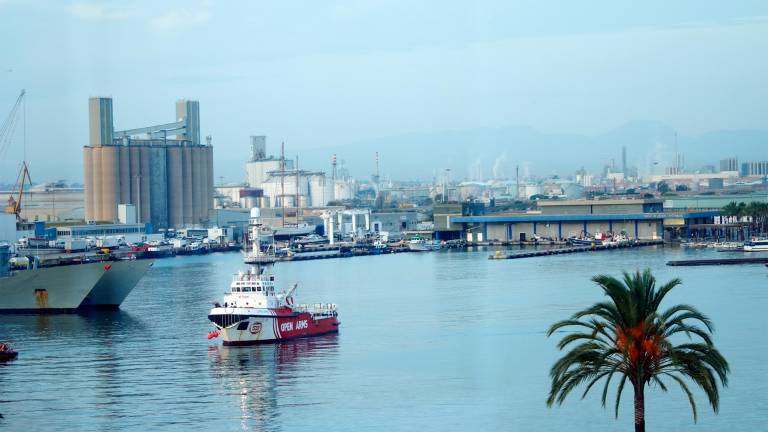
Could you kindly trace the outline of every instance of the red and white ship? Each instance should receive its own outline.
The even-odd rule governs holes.
[[[339,324],[336,304],[294,304],[293,297],[296,285],[287,291],[276,292],[275,287],[274,275],[268,272],[271,266],[255,266],[248,273],[242,272],[236,274],[231,284],[230,292],[225,295],[223,304],[216,304],[207,318],[214,323],[216,330],[209,333],[209,338],[222,337],[224,345],[247,345],[263,343],[272,343],[297,338],[308,337],[339,332]]]

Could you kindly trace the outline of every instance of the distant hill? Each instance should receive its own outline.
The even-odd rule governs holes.
[[[353,176],[366,179],[375,171],[374,152],[379,151],[382,175],[397,179],[415,179],[428,180],[450,167],[452,179],[476,179],[493,177],[494,170],[497,178],[514,178],[515,166],[519,164],[522,176],[528,166],[530,173],[542,176],[551,174],[570,175],[582,166],[594,173],[601,172],[603,166],[613,159],[617,168],[621,170],[621,148],[626,145],[628,166],[637,166],[641,173],[660,172],[674,160],[676,142],[674,129],[667,125],[651,122],[633,122],[596,136],[588,136],[572,134],[546,134],[529,127],[484,128],[398,135],[302,152],[304,166],[329,171],[330,154],[336,153],[339,160],[343,160]],[[768,130],[734,130],[730,131],[715,131],[696,136],[677,136],[677,147],[686,157],[686,167],[696,169],[704,165],[713,165],[719,169],[719,160],[728,157],[738,156],[739,160],[768,159]]]

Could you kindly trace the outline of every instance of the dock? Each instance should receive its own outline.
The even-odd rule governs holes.
[[[623,244],[581,246],[555,248],[543,250],[529,251],[510,254],[498,254],[489,256],[489,259],[498,260],[529,258],[555,255],[568,254],[583,252],[601,251],[610,250],[632,248],[646,246],[658,245],[663,244],[663,240],[641,240]]]
[[[732,258],[701,259],[689,260],[675,260],[667,262],[667,266],[702,266],[725,265],[761,264],[765,264],[768,265],[768,256],[763,257]]]

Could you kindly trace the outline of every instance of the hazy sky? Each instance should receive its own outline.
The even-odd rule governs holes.
[[[35,180],[81,179],[81,147],[87,143],[87,97],[97,95],[113,96],[116,128],[123,129],[174,121],[174,100],[185,97],[200,100],[202,132],[214,136],[216,175],[240,180],[250,134],[267,134],[273,150],[284,139],[292,152],[404,133],[524,125],[546,132],[600,133],[634,120],[656,120],[670,125],[687,135],[719,129],[765,129],[768,94],[768,2],[764,1],[530,1],[286,1],[210,2],[206,1],[118,2],[0,0],[0,119],[4,119],[22,87],[28,89],[27,116],[28,155]],[[0,157],[0,182],[12,177],[22,154],[20,132],[12,149]]]

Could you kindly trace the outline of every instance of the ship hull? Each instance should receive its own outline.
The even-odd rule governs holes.
[[[41,268],[33,270],[25,270],[16,272],[13,276],[0,278],[0,313],[50,313],[73,312],[80,306],[85,298],[108,270],[105,266],[109,263],[88,263],[73,265]]]
[[[280,342],[295,339],[319,336],[334,333],[338,333],[340,324],[336,316],[314,317],[308,312],[281,316],[273,315],[243,315],[231,314],[225,318],[220,315],[210,315],[209,319],[215,323],[225,346],[234,346],[251,345]],[[227,324],[227,319],[237,321],[225,327],[220,324]]]
[[[106,271],[83,301],[80,308],[93,308],[118,309],[123,302],[132,291],[150,267],[153,265],[154,261],[150,260],[124,260],[109,262],[110,269]]]

